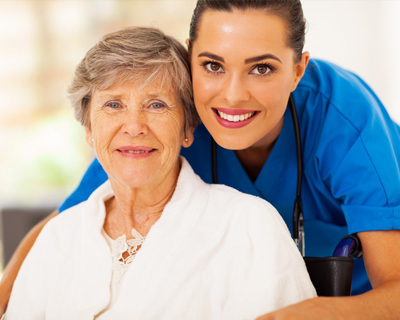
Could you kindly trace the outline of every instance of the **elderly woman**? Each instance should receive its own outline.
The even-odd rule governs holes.
[[[193,141],[193,131],[198,119],[192,104],[190,77],[186,51],[177,41],[152,28],[130,28],[107,35],[92,48],[76,69],[75,77],[69,91],[76,117],[85,127],[87,141],[110,178],[93,193],[89,199],[50,221],[44,228],[24,263],[15,283],[5,319],[249,319],[273,310],[316,295],[307,273],[302,259],[293,242],[283,221],[273,207],[265,201],[224,186],[206,184],[196,176],[185,159],[179,156],[181,146],[188,147]]]

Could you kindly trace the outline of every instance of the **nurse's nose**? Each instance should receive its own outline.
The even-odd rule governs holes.
[[[143,111],[142,108],[136,108],[128,111],[123,117],[123,126],[124,134],[128,135],[130,138],[144,136],[148,133],[149,128],[148,127],[148,121],[146,112]]]
[[[243,79],[241,79],[240,75],[232,75],[229,77],[227,77],[222,89],[222,96],[228,105],[232,107],[242,102],[248,101],[250,97],[250,94]]]

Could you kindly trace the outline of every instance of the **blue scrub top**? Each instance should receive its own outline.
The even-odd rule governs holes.
[[[311,60],[304,76],[293,94],[299,120],[302,142],[304,169],[302,192],[303,207],[305,219],[305,243],[307,256],[331,256],[336,245],[343,236],[357,232],[380,230],[400,229],[400,127],[391,120],[383,106],[371,89],[356,75],[333,64],[317,60]],[[296,192],[297,169],[295,137],[290,110],[286,109],[283,128],[271,153],[254,184],[249,178],[233,151],[217,146],[217,163],[219,183],[231,186],[241,191],[255,195],[267,200],[275,206],[291,230],[293,206]],[[211,136],[202,124],[196,129],[194,143],[190,148],[181,150],[182,155],[189,161],[195,172],[205,181],[211,184]],[[98,161],[94,160],[76,190],[59,208],[60,212],[86,199],[108,177]],[[362,259],[357,259],[354,267],[353,294],[361,293],[371,289]]]

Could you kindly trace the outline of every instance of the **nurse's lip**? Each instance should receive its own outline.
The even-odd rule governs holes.
[[[259,111],[249,110],[233,109],[213,108],[216,119],[223,127],[235,129],[237,128],[241,128],[247,125],[253,121],[260,112]]]
[[[239,109],[233,109],[217,108],[213,108],[213,110],[217,110],[217,111],[225,113],[229,115],[240,115],[248,113],[252,113],[257,112],[257,110],[253,110]]]
[[[133,158],[144,158],[150,156],[156,149],[150,147],[144,146],[122,146],[115,150],[124,157]]]

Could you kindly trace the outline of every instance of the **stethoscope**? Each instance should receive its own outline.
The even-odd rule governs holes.
[[[304,221],[302,203],[301,196],[302,174],[303,168],[302,155],[301,140],[300,131],[297,114],[295,107],[294,101],[292,95],[290,95],[288,103],[292,118],[294,127],[296,144],[297,166],[297,178],[296,197],[294,202],[293,217],[293,238],[300,251],[303,257],[305,255],[304,226]],[[215,185],[218,183],[217,168],[217,145],[214,139],[211,136],[211,150],[212,172],[212,181]]]

